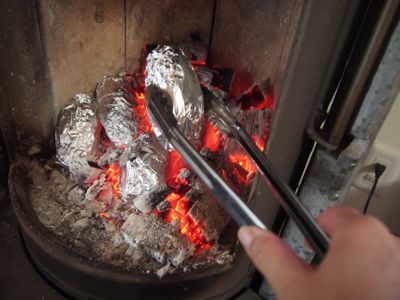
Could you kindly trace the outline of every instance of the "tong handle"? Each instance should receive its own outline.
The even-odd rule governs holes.
[[[266,156],[259,149],[245,130],[239,123],[236,122],[232,129],[236,131],[236,138],[254,162],[258,168],[267,180],[269,187],[273,194],[280,204],[297,225],[304,236],[310,242],[318,257],[322,258],[325,254],[328,248],[330,241],[328,237],[299,199],[288,185],[274,168]]]

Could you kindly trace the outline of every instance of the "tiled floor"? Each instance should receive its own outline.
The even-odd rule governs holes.
[[[53,300],[66,299],[68,298],[54,289],[39,275],[30,262],[23,248],[22,242],[19,235],[17,222],[10,203],[9,202],[4,205],[0,206],[0,300],[17,299],[38,299],[42,300],[49,299]]]

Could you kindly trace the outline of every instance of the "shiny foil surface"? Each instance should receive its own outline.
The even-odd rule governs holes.
[[[203,97],[199,81],[190,63],[179,48],[164,45],[159,46],[150,53],[147,58],[146,71],[146,77],[145,81],[146,87],[153,85],[158,87],[168,93],[172,100],[173,113],[176,118],[178,126],[183,134],[191,141],[195,141],[199,140],[202,129],[203,123],[204,106]],[[166,145],[161,134],[161,130],[154,130],[164,146]],[[158,126],[151,120],[155,129]]]
[[[90,154],[98,139],[99,132],[98,127],[98,123],[96,113],[97,108],[95,100],[88,95],[81,93],[74,96],[71,103],[62,110],[59,116],[55,135],[56,149],[56,157],[58,161],[68,169],[73,176],[79,179],[84,179],[90,174],[92,170],[87,161]]]
[[[151,139],[139,137],[133,146],[128,149],[129,153],[129,157],[126,157],[125,152],[120,160],[121,168],[120,182],[121,188],[122,198],[131,205],[136,197],[137,197],[148,193],[161,183],[163,179],[162,177],[164,169],[165,156],[151,145]]]
[[[107,135],[114,145],[121,147],[126,146],[134,140],[138,132],[138,125],[137,118],[135,118],[133,109],[136,102],[132,95],[124,87],[123,79],[119,77],[106,77],[97,85],[96,92],[99,108],[99,117]]]

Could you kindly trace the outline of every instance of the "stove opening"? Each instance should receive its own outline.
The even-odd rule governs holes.
[[[195,269],[219,265],[230,265],[234,258],[236,243],[234,225],[231,219],[181,157],[169,144],[147,112],[145,94],[146,85],[158,83],[171,93],[183,108],[177,119],[179,125],[199,152],[236,192],[247,202],[257,170],[246,153],[214,124],[213,116],[204,111],[201,87],[206,88],[223,101],[235,117],[252,135],[260,149],[264,150],[274,110],[274,99],[272,87],[269,80],[259,81],[235,98],[230,97],[235,75],[234,70],[207,63],[204,49],[186,45],[159,45],[150,50],[148,45],[143,49],[144,62],[140,72],[129,72],[104,77],[97,85],[94,95],[79,93],[60,111],[56,128],[56,155],[42,166],[36,161],[28,162],[32,181],[32,205],[41,222],[67,244],[80,254],[102,262],[148,274],[155,273],[160,277],[177,272],[190,272]]]

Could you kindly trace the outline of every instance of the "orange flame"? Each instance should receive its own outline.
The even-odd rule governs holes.
[[[112,163],[108,168],[106,172],[106,180],[112,184],[113,192],[118,198],[121,196],[119,181],[120,168],[119,167],[117,163]]]

